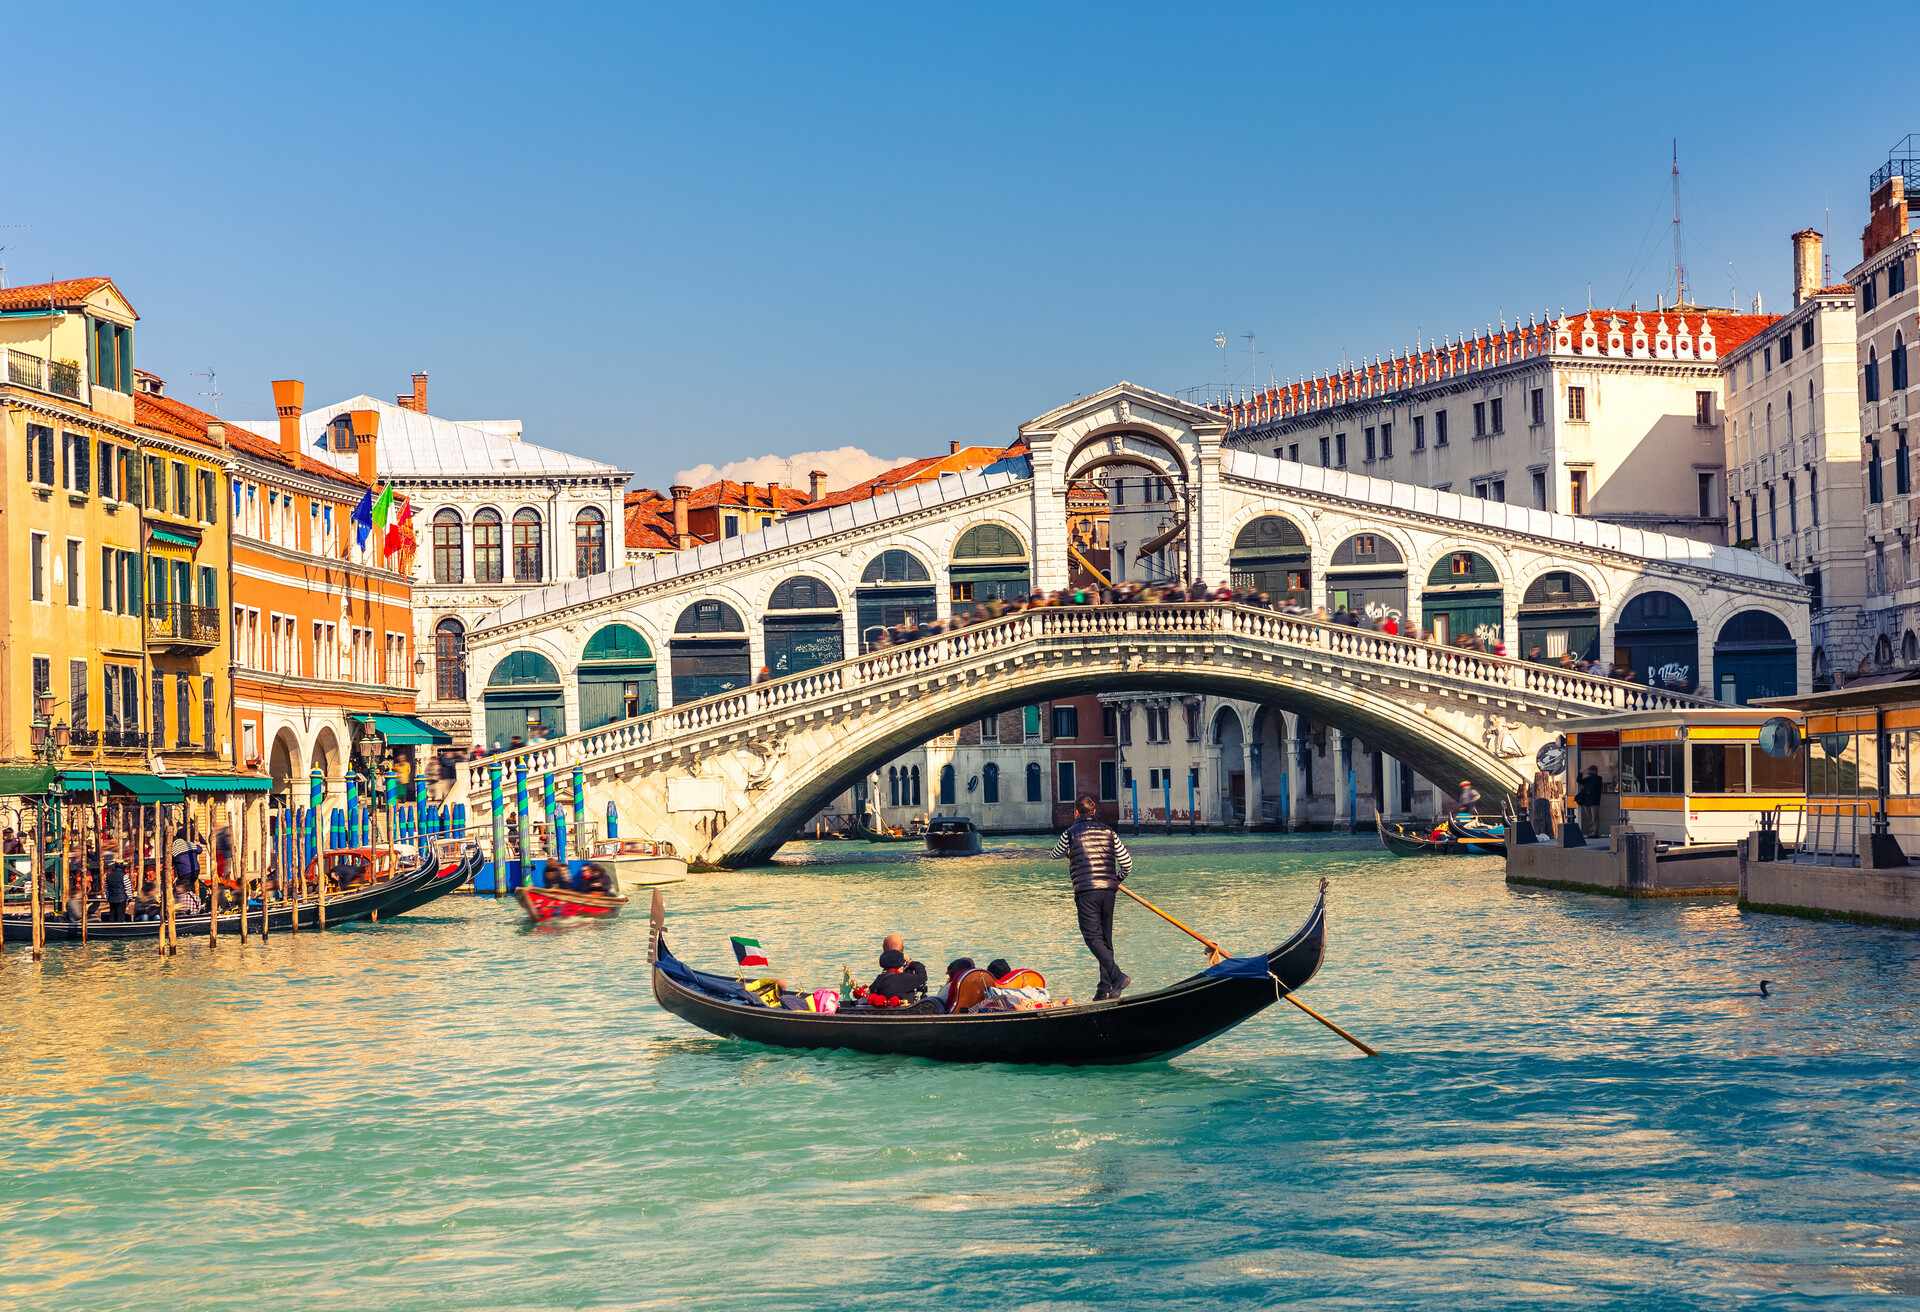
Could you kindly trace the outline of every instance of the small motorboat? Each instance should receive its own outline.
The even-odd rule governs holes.
[[[596,840],[591,846],[587,860],[604,867],[614,879],[616,887],[631,888],[670,884],[685,881],[688,871],[686,859],[677,854],[672,843],[633,838]]]
[[[515,890],[515,897],[533,924],[544,924],[552,921],[579,918],[603,919],[615,917],[630,899],[615,893],[596,893],[576,891],[571,889],[523,886]]]
[[[1470,818],[1466,821],[1450,818],[1439,825],[1414,827],[1386,821],[1376,808],[1376,829],[1383,844],[1394,856],[1409,857],[1444,855],[1468,855],[1499,856],[1506,852],[1505,826],[1482,828]]]
[[[925,850],[931,856],[962,856],[979,854],[982,849],[982,838],[979,830],[972,820],[965,817],[937,816],[930,821],[925,834]]]

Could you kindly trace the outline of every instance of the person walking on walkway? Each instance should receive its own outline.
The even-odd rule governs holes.
[[[1062,834],[1051,852],[1053,859],[1067,858],[1079,926],[1087,946],[1099,964],[1100,976],[1093,1000],[1117,998],[1131,982],[1115,960],[1112,934],[1113,916],[1118,887],[1131,871],[1132,856],[1116,832],[1099,818],[1098,802],[1089,794],[1078,798],[1075,820]]]

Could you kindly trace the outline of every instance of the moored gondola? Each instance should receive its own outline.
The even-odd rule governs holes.
[[[1166,988],[1116,1000],[1019,1012],[934,1014],[851,1007],[829,1014],[773,1008],[752,1002],[737,979],[694,970],[670,953],[664,936],[660,899],[656,893],[650,949],[654,993],[665,1010],[710,1033],[775,1046],[808,1049],[832,1048],[960,1062],[1051,1064],[1122,1064],[1174,1057],[1230,1029],[1311,981],[1325,954],[1325,884],[1323,880],[1314,906],[1298,932],[1265,955],[1230,958]]]
[[[1376,828],[1383,845],[1395,856],[1406,857],[1449,855],[1499,856],[1505,853],[1504,831],[1479,833],[1461,830],[1452,819],[1432,828],[1418,829],[1385,820],[1376,808]]]

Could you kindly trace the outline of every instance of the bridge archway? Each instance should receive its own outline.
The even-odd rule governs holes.
[[[1687,604],[1670,592],[1655,589],[1638,592],[1628,600],[1615,624],[1615,665],[1631,671],[1631,678],[1646,685],[1677,691],[1692,691],[1700,682],[1698,626]]]
[[[1240,528],[1228,557],[1230,584],[1235,592],[1264,592],[1277,604],[1313,606],[1312,550],[1305,532],[1294,519],[1274,511],[1257,516]]]
[[[1191,571],[1192,486],[1187,463],[1176,440],[1158,433],[1123,425],[1084,436],[1069,452],[1065,463],[1069,582],[1076,589],[1127,581],[1153,585],[1186,580]]]
[[[1357,610],[1370,617],[1397,616],[1404,624],[1408,602],[1408,582],[1406,561],[1398,546],[1389,537],[1375,532],[1350,535],[1333,552],[1327,573],[1327,604],[1330,610]]]
[[[543,736],[558,736],[564,733],[564,696],[560,676],[551,660],[537,652],[521,649],[510,653],[494,667],[482,696],[486,744],[495,751],[510,746],[516,737],[527,743]]]
[[[1232,706],[1221,706],[1215,714],[1211,734],[1218,756],[1216,814],[1221,822],[1236,823],[1244,821],[1249,806],[1258,803],[1250,797],[1248,790],[1251,777],[1247,738],[1238,712]]]
[[[1484,554],[1468,550],[1455,550],[1442,555],[1431,567],[1422,596],[1421,623],[1441,645],[1456,645],[1462,638],[1475,637],[1491,642],[1504,642],[1504,595],[1498,570]]]
[[[950,600],[955,611],[993,600],[1016,601],[1026,597],[1032,588],[1032,569],[1027,547],[1018,534],[1002,524],[990,522],[973,525],[962,533],[953,548],[949,568]]]
[[[744,622],[735,607],[718,599],[702,599],[686,607],[677,619],[670,647],[673,702],[678,705],[746,686],[752,681],[750,645]]]
[[[616,622],[602,627],[586,642],[577,671],[580,729],[586,730],[658,710],[657,664],[651,646],[634,627]]]
[[[1528,583],[1518,613],[1519,641],[1517,655],[1524,659],[1557,662],[1566,653],[1583,662],[1598,657],[1600,636],[1598,600],[1590,584],[1576,572],[1562,569],[1545,572]]]
[[[1714,679],[1719,700],[1745,705],[1756,698],[1789,695],[1796,691],[1797,650],[1790,630],[1784,622],[1768,611],[1753,609],[1738,612],[1721,627],[1714,646]]]
[[[822,579],[809,575],[794,575],[773,588],[763,620],[766,664],[775,677],[796,673],[838,661],[844,656],[844,619],[832,587]]]
[[[863,571],[855,596],[861,650],[869,650],[879,635],[892,628],[905,625],[924,626],[937,617],[936,591],[928,566],[912,552],[902,548],[887,548],[872,558]]]

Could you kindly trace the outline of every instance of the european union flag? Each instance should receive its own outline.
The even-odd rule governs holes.
[[[370,489],[362,497],[351,513],[351,520],[356,530],[356,545],[362,549],[366,547],[372,531],[373,521],[372,511],[373,505],[373,495]]]

